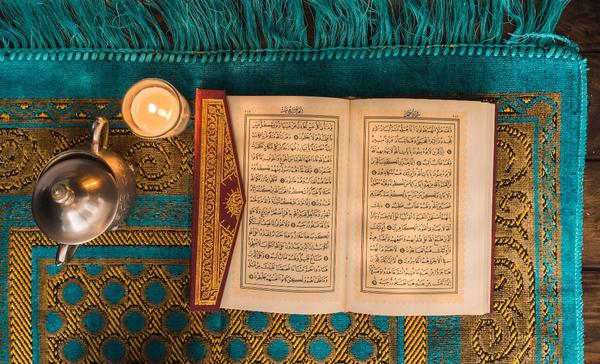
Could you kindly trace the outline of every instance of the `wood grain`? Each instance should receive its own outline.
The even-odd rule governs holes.
[[[600,271],[583,271],[583,278],[584,313],[584,320],[585,362],[590,363],[600,363],[600,334],[600,309]],[[563,333],[563,335],[569,335],[569,333]]]
[[[556,34],[565,35],[580,45],[580,49],[585,52],[596,51],[600,51],[600,34],[599,30],[600,6],[600,1],[596,0],[573,0],[566,8],[556,29]]]
[[[582,264],[584,269],[600,269],[600,256],[596,252],[600,251],[600,161],[587,161],[584,177],[584,221],[583,226],[584,246]]]
[[[600,160],[600,52],[598,53],[591,53],[587,54],[588,68],[589,68],[588,75],[588,127],[587,150],[588,148],[587,158],[590,159]],[[600,25],[598,31],[600,35]]]

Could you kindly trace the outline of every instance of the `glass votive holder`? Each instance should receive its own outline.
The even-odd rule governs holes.
[[[142,138],[153,139],[173,136],[178,134],[185,130],[189,122],[190,116],[190,108],[188,102],[178,90],[168,82],[164,80],[156,78],[149,78],[140,80],[136,83],[126,92],[122,104],[122,115],[124,120],[134,134]]]

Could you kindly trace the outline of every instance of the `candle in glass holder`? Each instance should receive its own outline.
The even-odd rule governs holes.
[[[189,106],[185,98],[169,83],[160,79],[144,79],[133,85],[127,92],[124,98],[122,106],[122,112],[123,118],[128,125],[135,134],[141,137],[148,138],[156,138],[172,136],[178,134],[184,130],[188,124],[190,115],[189,110]]]

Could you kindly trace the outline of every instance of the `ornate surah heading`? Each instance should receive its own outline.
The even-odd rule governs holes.
[[[228,116],[225,92],[218,90],[196,90],[195,136],[194,140],[195,148],[192,254],[191,269],[190,309],[195,310],[218,310],[222,295],[244,203],[239,170]]]

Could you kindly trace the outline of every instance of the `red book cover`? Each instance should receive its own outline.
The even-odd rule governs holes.
[[[234,145],[225,94],[223,90],[198,90],[196,91],[195,114],[194,157],[194,184],[193,197],[190,293],[190,310],[212,311],[219,309],[243,208],[245,202],[237,158]]]

